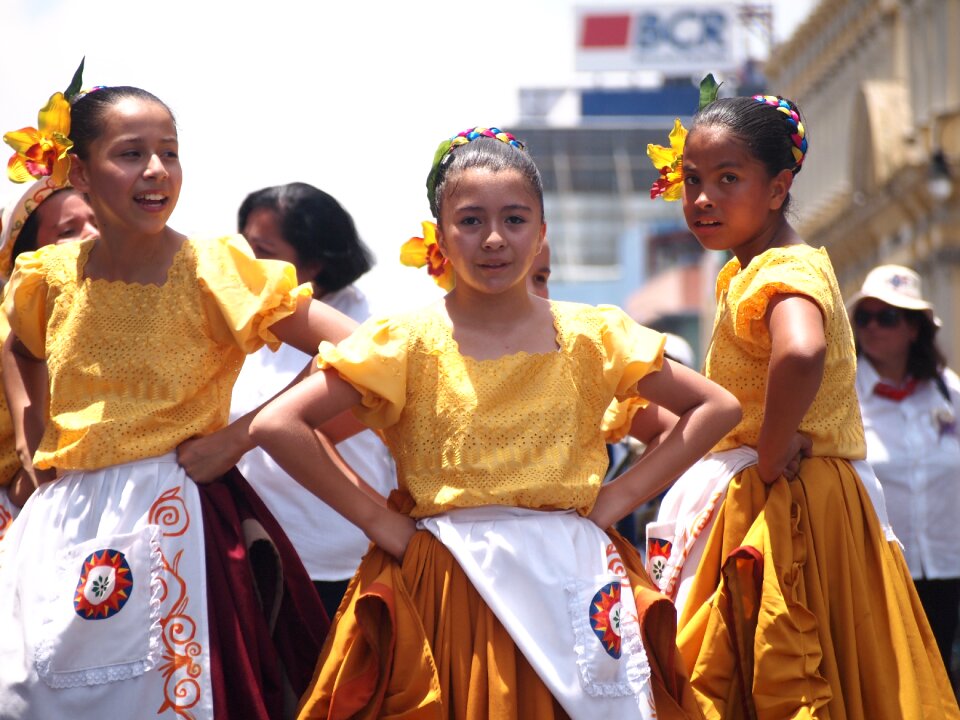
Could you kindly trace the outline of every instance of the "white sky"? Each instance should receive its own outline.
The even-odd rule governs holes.
[[[170,0],[159,3],[115,0],[5,0],[0,48],[0,132],[36,125],[36,113],[53,92],[64,89],[81,57],[86,56],[84,86],[130,84],[152,91],[174,110],[179,127],[184,186],[171,225],[182,232],[216,235],[235,231],[236,208],[248,191],[296,180],[312,183],[335,196],[353,216],[362,236],[378,257],[378,265],[360,284],[383,310],[433,296],[432,284],[414,270],[397,266],[399,244],[419,233],[420,221],[430,218],[423,185],[434,149],[441,139],[473,125],[495,125],[509,129],[518,119],[518,90],[522,87],[564,87],[578,83],[574,65],[574,10],[579,7],[630,7],[630,1],[519,0],[485,5],[447,0],[268,0],[264,1]],[[773,0],[776,39],[784,39],[815,5],[817,0]],[[0,202],[20,193],[13,183],[0,182]],[[9,157],[7,146],[0,144],[0,158]]]

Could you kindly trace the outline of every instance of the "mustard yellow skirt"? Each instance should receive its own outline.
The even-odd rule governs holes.
[[[898,720],[960,718],[958,707],[932,634],[898,545],[886,541],[868,496],[849,462],[831,457],[804,460],[799,478],[791,482],[781,479],[767,487],[752,466],[741,472],[731,483],[711,533],[679,625],[678,644],[694,690],[707,718],[774,720],[805,718],[840,720]]]
[[[300,704],[300,720],[354,718],[496,720],[548,720],[567,716],[466,577],[450,552],[428,532],[416,532],[401,565],[374,546],[364,559],[341,604],[319,660],[313,682]],[[677,653],[675,612],[671,603],[653,587],[633,546],[612,533],[634,590],[659,718],[666,720],[702,719]]]

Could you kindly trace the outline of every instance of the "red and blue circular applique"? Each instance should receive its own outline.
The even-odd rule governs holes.
[[[651,572],[653,579],[658,582],[662,579],[664,570],[671,553],[672,543],[666,539],[654,538],[649,538],[647,550]]]
[[[616,581],[603,586],[595,595],[590,605],[590,621],[591,627],[607,653],[615,659],[619,659],[621,655],[621,584]]]
[[[133,582],[132,572],[123,553],[108,548],[90,554],[84,561],[74,600],[75,612],[84,619],[102,619],[110,617],[118,613],[126,603],[132,590]]]

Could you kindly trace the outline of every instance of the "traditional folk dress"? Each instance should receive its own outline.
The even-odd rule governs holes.
[[[856,365],[852,333],[826,250],[798,245],[768,249],[743,268],[735,258],[727,263],[717,280],[718,308],[713,338],[706,357],[706,375],[738,396],[743,408],[743,419],[709,455],[676,483],[663,502],[669,518],[662,513],[650,540],[651,557],[665,577],[672,577],[684,558],[700,558],[694,575],[684,568],[690,580],[679,619],[678,643],[696,694],[708,718],[740,719],[837,718],[880,720],[960,717],[954,695],[899,547],[887,523],[882,491],[864,458],[864,436],[854,384]],[[750,455],[757,444],[763,416],[771,342],[764,319],[770,299],[783,294],[799,294],[815,302],[823,315],[827,349],[822,385],[798,429],[813,439],[812,457],[802,462],[798,479],[762,483]],[[705,464],[721,470],[704,475]],[[673,538],[664,528],[675,522]]]
[[[94,241],[52,246],[19,256],[3,305],[15,334],[35,356],[45,358],[49,370],[50,418],[34,460],[38,468],[57,468],[59,478],[35,491],[6,535],[0,570],[0,718],[25,719],[129,717],[199,718],[228,717],[224,680],[259,682],[244,717],[278,717],[280,712],[260,706],[283,704],[280,674],[223,678],[232,658],[254,659],[232,645],[241,633],[259,633],[259,625],[227,602],[221,616],[234,622],[235,629],[208,615],[208,586],[241,588],[244,602],[254,596],[245,558],[212,552],[204,530],[212,529],[220,538],[255,526],[243,521],[268,512],[244,500],[243,478],[236,479],[234,503],[225,482],[209,486],[210,502],[201,503],[198,488],[178,465],[174,450],[184,439],[213,432],[226,424],[232,385],[245,355],[265,344],[279,345],[270,325],[294,312],[299,297],[311,295],[309,286],[297,286],[294,268],[286,263],[257,260],[240,236],[210,241],[184,240],[161,286],[86,279],[82,271]],[[220,643],[226,645],[224,663],[217,654]]]
[[[635,324],[619,309],[552,302],[558,349],[554,352],[516,354],[480,361],[460,353],[448,320],[435,308],[370,321],[338,346],[320,345],[321,366],[334,368],[363,395],[357,416],[381,433],[397,462],[399,491],[391,497],[397,507],[419,521],[401,565],[375,547],[368,552],[351,584],[320,659],[312,688],[303,699],[300,718],[350,718],[409,717],[475,719],[576,717],[688,718],[700,716],[676,659],[674,609],[652,586],[634,549],[615,534],[607,535],[584,517],[592,508],[606,468],[604,414],[614,397],[641,407],[635,385],[662,363],[663,336]]]

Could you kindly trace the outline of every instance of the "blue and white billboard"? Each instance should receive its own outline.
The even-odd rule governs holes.
[[[728,3],[675,4],[670,1],[633,6],[628,9],[591,9],[581,8],[577,10],[577,69],[587,71],[655,70],[669,75],[700,74],[710,71],[723,72],[734,70],[738,66],[737,46],[740,30],[736,6]]]

